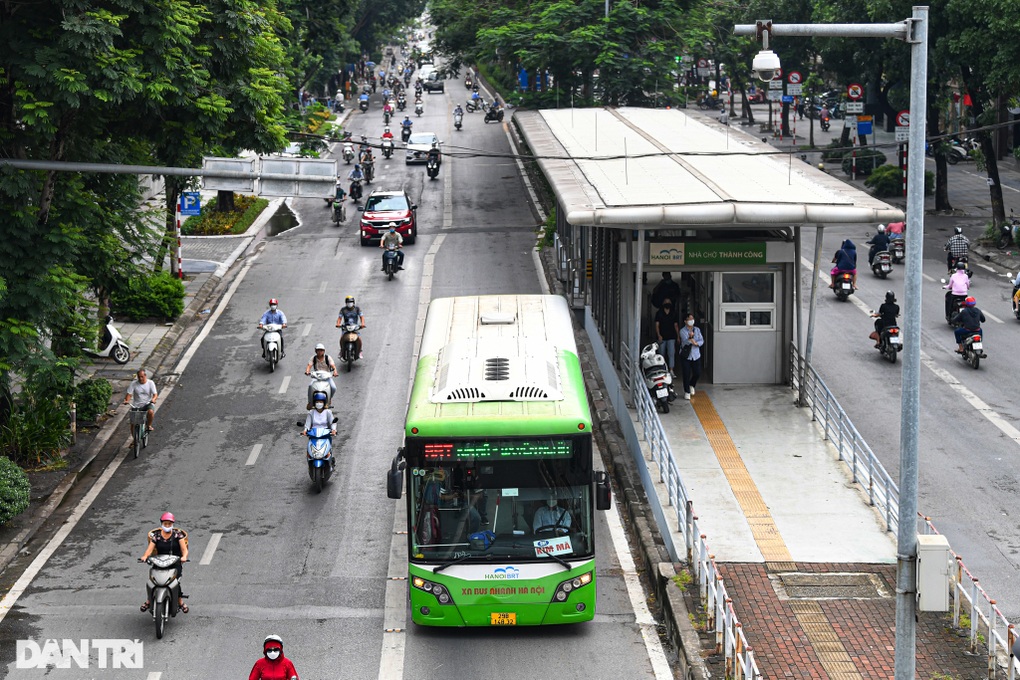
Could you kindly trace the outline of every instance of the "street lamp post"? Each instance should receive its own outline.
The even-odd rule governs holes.
[[[915,124],[909,127],[907,224],[912,235],[907,245],[905,279],[905,319],[907,331],[905,339],[902,378],[899,512],[898,516],[895,657],[895,680],[915,680],[917,514],[918,466],[918,424],[920,381],[920,350],[922,258],[924,227],[924,157],[928,38],[928,6],[914,6],[911,19],[891,24],[776,24],[760,21],[753,25],[738,25],[733,28],[736,35],[753,35],[766,40],[770,36],[895,38],[909,43],[911,48],[910,107]],[[762,80],[771,80],[779,63],[768,57],[759,62],[764,52],[755,59],[753,68]]]

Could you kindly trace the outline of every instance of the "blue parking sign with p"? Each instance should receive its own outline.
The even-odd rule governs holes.
[[[182,192],[180,198],[180,214],[184,216],[196,216],[200,215],[200,192]]]

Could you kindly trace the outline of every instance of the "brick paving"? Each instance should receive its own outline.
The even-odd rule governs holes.
[[[820,679],[837,677],[826,672],[819,657],[794,609],[795,602],[812,602],[818,605],[856,668],[856,673],[839,673],[838,677],[859,677],[868,680],[887,680],[893,678],[895,633],[895,566],[882,564],[796,563],[796,571],[804,573],[838,572],[875,574],[886,591],[883,597],[863,599],[781,600],[770,580],[766,565],[759,563],[724,563],[719,565],[735,609],[764,678]],[[966,640],[951,629],[951,614],[921,612],[917,628],[917,676],[922,679],[941,678],[956,680],[974,680],[987,677],[986,661],[982,655],[973,656],[967,653]]]

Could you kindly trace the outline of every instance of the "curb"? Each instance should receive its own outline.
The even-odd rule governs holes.
[[[49,519],[70,492],[82,478],[119,428],[126,416],[126,411],[118,409],[116,415],[106,421],[84,455],[84,459],[80,466],[65,475],[34,514],[26,527],[0,550],[0,573],[4,572]],[[218,269],[216,274],[211,275],[198,290],[186,309],[152,351],[148,363],[154,376],[163,376],[162,370],[168,359],[175,362],[179,354],[171,356],[178,340],[198,317],[199,312],[208,304],[223,276]],[[221,267],[226,274],[258,232],[254,231],[246,242],[234,250],[229,259]],[[280,199],[266,208],[255,223],[268,221],[284,200]],[[165,377],[174,378],[169,372]]]

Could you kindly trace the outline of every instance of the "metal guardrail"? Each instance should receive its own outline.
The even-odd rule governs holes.
[[[792,388],[799,393],[801,375],[804,382],[802,405],[811,409],[812,419],[821,423],[824,438],[832,442],[838,451],[839,459],[847,465],[855,482],[868,494],[870,504],[879,508],[888,531],[895,533],[898,527],[898,488],[825,384],[810,365],[805,362],[795,345],[791,344]],[[1012,656],[1011,649],[1018,636],[1015,626],[1010,623],[964,563],[962,557],[950,549],[951,559],[948,566],[952,599],[953,627],[959,629],[965,613],[967,620],[969,653],[976,654],[984,653],[988,661],[988,679],[995,680],[998,662],[1008,669],[1008,680],[1016,679],[1020,670],[1020,660]],[[930,518],[920,514],[919,532],[927,534],[939,534]]]
[[[791,344],[792,387],[794,391],[803,394],[801,406],[810,408],[812,420],[820,423],[824,439],[830,441],[837,449],[839,460],[845,463],[850,470],[853,481],[867,494],[870,504],[879,508],[888,531],[895,533],[898,522],[898,487],[860,434],[834,396],[811,366],[801,356],[795,345]]]
[[[762,676],[755,661],[754,652],[748,642],[735,612],[724,582],[693,509],[693,503],[680,475],[679,469],[649,393],[643,386],[643,379],[638,371],[630,374],[632,384],[638,386],[633,392],[635,405],[644,436],[660,474],[660,481],[666,486],[670,505],[676,510],[677,523],[684,538],[688,560],[697,581],[706,616],[706,629],[715,632],[715,654],[723,654],[725,659],[725,677],[735,680],[760,680]]]

